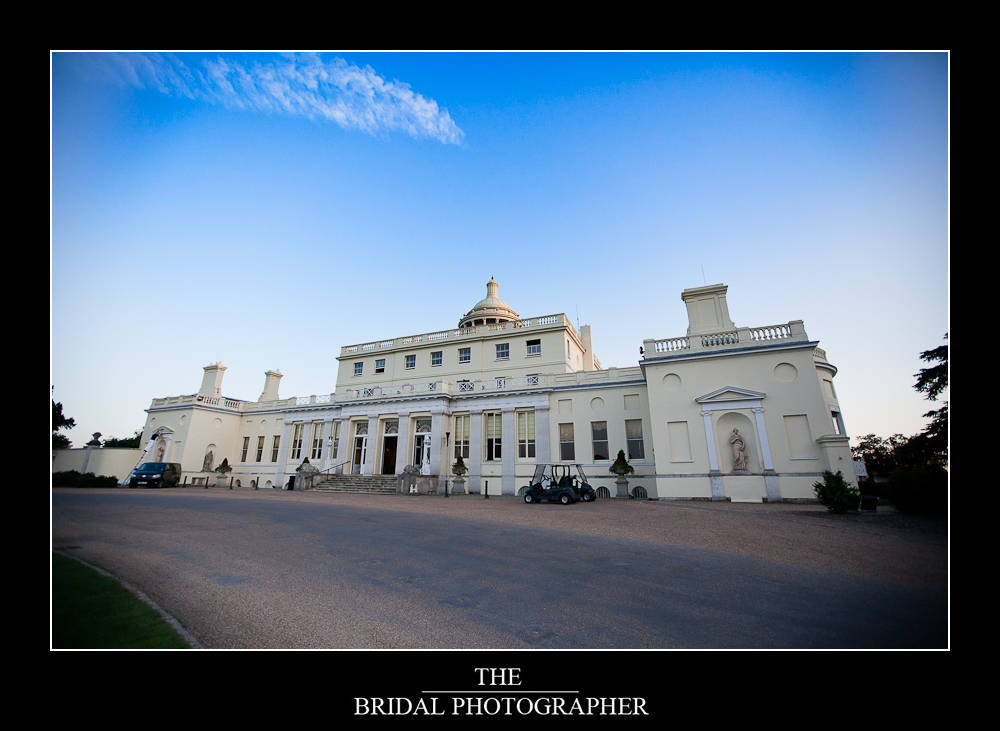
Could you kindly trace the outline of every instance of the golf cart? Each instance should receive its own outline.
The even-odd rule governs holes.
[[[547,501],[557,501],[565,505],[581,500],[585,502],[590,502],[596,499],[596,492],[586,481],[586,477],[580,464],[573,465],[577,474],[571,474],[571,465],[547,464],[539,464],[536,468],[530,484],[523,493],[523,500],[528,504]],[[547,468],[551,474],[546,474]]]

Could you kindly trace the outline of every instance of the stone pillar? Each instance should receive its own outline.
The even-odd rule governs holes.
[[[366,460],[363,469],[363,474],[370,475],[374,475],[374,469],[378,436],[377,430],[378,424],[378,416],[377,415],[369,415],[368,420],[368,436]]]
[[[293,423],[289,422],[285,424],[285,429],[280,442],[278,460],[274,486],[280,489],[284,489],[285,481],[285,473],[289,449],[289,444],[293,427]]]
[[[483,446],[482,441],[482,411],[471,411],[470,416],[470,438],[468,466],[469,470],[467,487],[470,494],[478,494],[481,490],[481,477]]]
[[[516,441],[514,410],[514,406],[503,406],[502,411],[502,460],[501,495],[516,495],[514,458],[517,446]]]
[[[773,465],[763,412],[763,407],[753,407],[757,429],[763,461],[766,499],[769,502],[781,502],[782,498],[780,491],[779,479]]]
[[[333,422],[332,428],[340,429],[337,433],[336,448],[335,452],[331,456],[331,460],[334,465],[341,465],[336,468],[336,472],[339,474],[343,473],[343,465],[340,463],[344,462],[348,449],[347,442],[349,427],[349,420],[345,419],[338,419]]]
[[[410,462],[410,444],[409,440],[411,431],[409,412],[397,412],[398,424],[399,422],[398,430],[396,460],[396,468],[395,472],[397,476],[403,473],[403,471]]]
[[[442,468],[441,461],[443,446],[443,433],[442,426],[444,413],[440,411],[432,411],[431,420],[431,433],[430,476],[442,479],[446,479],[448,475],[442,473]]]
[[[332,448],[332,441],[334,430],[335,421],[331,418],[323,422],[324,439],[321,447],[322,451],[322,457],[320,466],[320,470],[324,471],[332,464],[331,459],[333,455],[331,454]]]
[[[712,497],[712,501],[720,501],[725,499],[722,477],[720,472],[713,427],[711,415],[711,410],[701,410],[703,418],[707,444],[710,470],[709,474],[710,478]]]

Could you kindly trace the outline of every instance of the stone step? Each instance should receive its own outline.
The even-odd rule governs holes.
[[[352,475],[327,475],[316,482],[311,491],[333,493],[376,494],[390,495],[397,493],[397,477],[388,475],[372,475],[364,476],[350,474]]]

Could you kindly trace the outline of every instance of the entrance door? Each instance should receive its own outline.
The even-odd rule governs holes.
[[[367,435],[359,435],[355,437],[354,454],[352,469],[352,474],[361,474],[367,457]]]
[[[382,474],[387,475],[395,475],[395,470],[397,440],[397,436],[384,435],[383,440]]]

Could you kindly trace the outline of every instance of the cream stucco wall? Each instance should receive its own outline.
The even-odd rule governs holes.
[[[725,285],[710,285],[681,293],[692,319],[687,336],[644,341],[645,355],[635,367],[601,369],[593,351],[590,327],[578,331],[563,314],[344,346],[340,352],[336,384],[329,394],[280,400],[277,395],[278,371],[267,371],[260,402],[236,401],[220,397],[225,365],[209,364],[199,395],[153,400],[143,434],[143,446],[157,429],[170,436],[165,461],[180,461],[186,475],[199,475],[208,445],[213,445],[215,467],[226,456],[241,484],[282,485],[306,457],[323,470],[345,462],[344,471],[351,471],[356,424],[369,426],[366,472],[382,473],[385,421],[398,418],[395,474],[413,461],[416,420],[426,418],[433,422],[431,465],[434,475],[450,477],[458,417],[467,414],[472,419],[469,486],[476,490],[489,481],[491,494],[512,494],[527,483],[537,463],[560,462],[560,424],[573,423],[575,462],[583,465],[593,485],[615,493],[614,479],[607,470],[619,449],[626,449],[625,421],[636,418],[642,425],[644,458],[634,460],[630,486],[643,486],[652,498],[813,499],[812,484],[824,469],[840,469],[853,480],[848,438],[833,382],[837,371],[798,320],[761,328],[736,327],[729,316]],[[527,410],[536,416],[536,458],[520,458],[517,453],[517,413]],[[486,413],[497,413],[502,425],[502,459],[488,461],[486,451]],[[607,423],[609,459],[594,460],[590,425],[599,420]],[[735,474],[729,438],[735,428],[746,442],[747,472]],[[296,424],[303,424],[301,454],[293,455],[290,442]],[[317,425],[323,430],[321,451],[314,455],[312,437]],[[541,354],[527,354],[528,340],[541,340]],[[497,343],[510,345],[507,359],[496,358]],[[470,362],[459,363],[459,348],[470,348]],[[385,359],[385,372],[375,374],[375,361]],[[442,352],[441,365],[431,365],[433,352]],[[414,368],[405,368],[406,355],[415,355]],[[338,443],[327,440],[339,423]],[[259,462],[256,442],[265,438]],[[361,376],[353,371],[356,362],[364,364]],[[281,439],[277,455],[273,450],[274,437]]]

